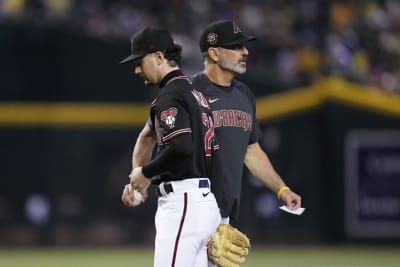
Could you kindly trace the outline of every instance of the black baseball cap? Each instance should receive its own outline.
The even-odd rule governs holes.
[[[153,53],[159,51],[174,51],[178,49],[177,45],[174,42],[172,37],[168,31],[164,29],[151,26],[149,26],[136,33],[131,37],[131,54],[120,62],[120,64],[126,63],[140,58],[150,53]]]
[[[256,36],[247,35],[243,33],[234,21],[224,20],[220,20],[222,21],[217,21],[210,24],[205,28],[201,35],[199,42],[201,52],[205,52],[211,47],[220,47],[243,43],[247,41],[255,40]]]

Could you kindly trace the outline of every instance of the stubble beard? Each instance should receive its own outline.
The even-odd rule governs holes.
[[[141,76],[144,81],[144,85],[148,87],[150,87],[156,84],[153,82],[144,75],[143,75]]]

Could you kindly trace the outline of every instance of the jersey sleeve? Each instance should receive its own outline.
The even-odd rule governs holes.
[[[147,120],[146,124],[153,130],[155,130],[154,124],[150,116]]]
[[[165,149],[160,152],[153,160],[146,165],[142,167],[142,171],[144,175],[149,178],[166,173],[179,164],[177,164],[181,159],[186,157],[192,154],[193,150],[193,144],[192,140],[191,135],[185,134],[173,138]]]
[[[191,133],[192,131],[190,121],[190,116],[184,102],[179,95],[170,93],[161,96],[158,100],[156,104],[154,118],[155,116],[156,130],[158,139],[159,137],[160,144],[166,144],[171,139],[175,136],[186,133]]]
[[[179,164],[174,164],[174,163],[191,154],[193,150],[193,143],[191,135],[192,130],[190,124],[190,117],[188,112],[179,96],[175,96],[172,94],[167,94],[160,97],[155,104],[153,115],[154,117],[154,127],[157,137],[157,142],[162,147],[161,150],[153,160],[142,168],[143,174],[147,177],[151,177],[168,172],[174,166]]]

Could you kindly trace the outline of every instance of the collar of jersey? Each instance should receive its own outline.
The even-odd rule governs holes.
[[[183,74],[182,70],[178,69],[170,72],[163,78],[159,84],[159,87],[162,88],[174,80],[179,79],[187,79],[187,77]]]

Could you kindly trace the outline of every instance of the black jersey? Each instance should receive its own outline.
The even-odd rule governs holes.
[[[215,195],[223,217],[228,217],[237,218],[240,203],[243,169],[245,156],[248,145],[258,142],[262,135],[259,124],[256,119],[255,112],[255,99],[253,94],[249,88],[243,83],[233,79],[231,87],[221,87],[214,84],[210,81],[204,73],[200,73],[191,78],[193,85],[201,91],[206,98],[211,107],[213,114],[216,137],[221,148],[219,152],[222,162],[223,179],[214,184],[212,188]]]
[[[180,70],[175,70],[164,77],[160,84],[161,89],[156,99],[152,102],[150,114],[151,123],[150,126],[155,130],[157,138],[157,151],[155,156],[151,162],[143,167],[143,174],[147,177],[155,177],[151,180],[156,184],[167,181],[180,180],[188,178],[197,178],[206,177],[211,178],[212,174],[212,159],[214,150],[219,149],[215,142],[212,115],[210,108],[204,96],[193,88],[186,76],[184,76]]]

